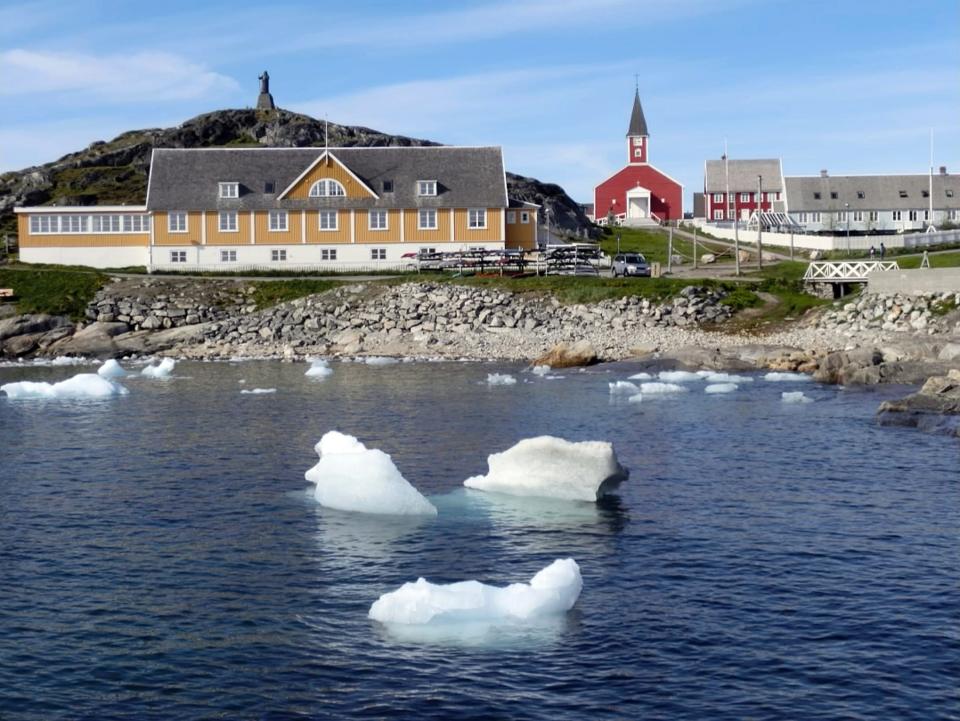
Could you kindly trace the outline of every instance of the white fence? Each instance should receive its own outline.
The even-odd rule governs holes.
[[[235,275],[265,273],[280,275],[319,274],[359,274],[385,272],[418,271],[418,265],[415,259],[401,261],[331,262],[308,264],[290,264],[277,262],[273,264],[217,263],[154,263],[149,272],[171,272],[189,274],[224,274]]]
[[[815,261],[810,263],[802,279],[809,282],[864,282],[871,273],[881,271],[900,270],[897,261],[873,261],[842,261],[838,262],[822,261]]]
[[[949,230],[932,233],[924,233],[854,236],[838,235],[824,236],[799,233],[784,233],[762,232],[762,240],[763,244],[785,247],[792,247],[802,250],[837,251],[868,251],[872,245],[878,252],[881,242],[888,248],[924,249],[942,245],[960,243],[960,230]],[[704,223],[699,226],[706,232],[715,237],[732,241],[735,237],[734,228]],[[748,245],[756,245],[758,231],[741,227],[739,231],[739,242]]]

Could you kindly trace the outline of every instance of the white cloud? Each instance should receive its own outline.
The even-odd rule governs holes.
[[[181,100],[219,95],[237,88],[237,83],[228,77],[169,53],[155,52],[109,55],[97,55],[74,53],[59,53],[21,49],[12,49],[0,53],[0,95],[17,95],[68,94],[74,99],[107,100],[116,102]]]

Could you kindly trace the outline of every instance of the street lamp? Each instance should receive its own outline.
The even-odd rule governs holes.
[[[848,256],[851,252],[850,241],[850,222],[849,203],[844,203],[846,220],[846,242],[847,250]]]

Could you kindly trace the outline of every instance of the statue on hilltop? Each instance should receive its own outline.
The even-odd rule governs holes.
[[[265,70],[258,78],[260,82],[260,88],[256,108],[259,110],[272,110],[276,109],[273,98],[269,91],[269,73]]]

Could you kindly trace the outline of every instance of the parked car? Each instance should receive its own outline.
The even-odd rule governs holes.
[[[649,264],[644,256],[639,253],[627,253],[615,255],[612,266],[612,274],[614,277],[623,276],[632,276],[651,277],[651,270]]]

